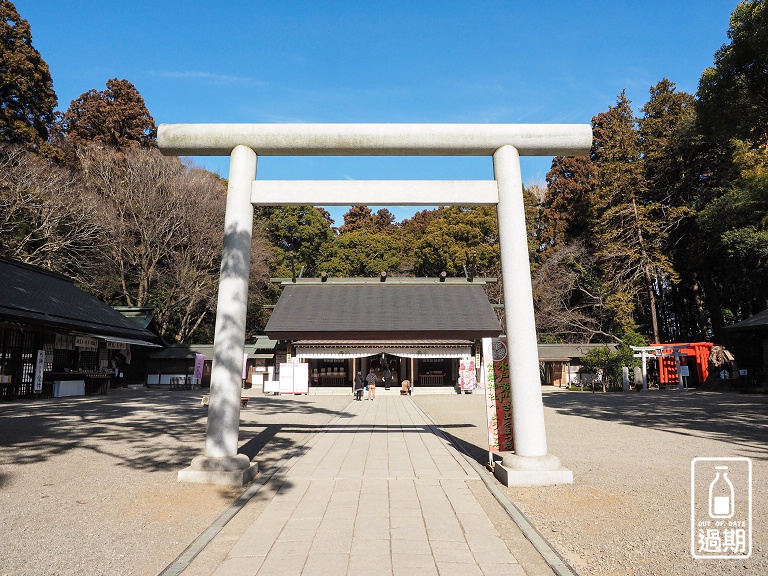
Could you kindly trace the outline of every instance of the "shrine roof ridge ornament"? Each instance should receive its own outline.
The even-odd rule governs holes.
[[[512,145],[521,156],[582,156],[588,154],[592,144],[592,129],[590,124],[479,124],[381,123],[355,124],[351,123],[231,124],[161,124],[158,129],[158,145],[163,154],[171,156],[228,156],[237,145],[246,146],[261,156],[491,156],[504,145]]]

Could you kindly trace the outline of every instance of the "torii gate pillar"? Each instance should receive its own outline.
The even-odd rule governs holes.
[[[179,473],[179,480],[241,485],[250,480],[257,471],[246,455],[237,454],[241,383],[253,213],[253,205],[497,205],[511,387],[515,453],[504,453],[494,472],[504,484],[521,486],[572,483],[573,477],[547,449],[528,256],[519,155],[563,156],[587,154],[593,141],[590,125],[298,124],[186,125],[160,125],[157,140],[162,153],[170,155],[231,155],[230,172],[216,324],[208,422],[205,453],[193,459],[192,465]],[[255,182],[257,155],[338,155],[493,156],[495,181],[396,181],[372,182],[357,181]]]
[[[179,471],[178,481],[236,485],[242,485],[250,481],[258,472],[257,464],[251,462],[247,455],[238,453],[240,404],[244,350],[254,209],[251,200],[251,187],[256,175],[257,157],[254,151],[246,146],[238,145],[231,154],[225,217],[225,224],[216,318],[205,453],[194,458],[189,468]]]
[[[497,211],[503,292],[511,395],[514,444],[514,453],[504,452],[501,465],[494,465],[494,475],[507,486],[524,486],[573,483],[573,472],[562,467],[559,458],[548,453],[547,449],[532,291],[525,212],[519,154],[513,146],[505,145],[493,154],[494,173],[499,193]]]

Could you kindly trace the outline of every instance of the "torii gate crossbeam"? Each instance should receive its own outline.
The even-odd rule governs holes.
[[[246,455],[237,455],[241,380],[254,204],[289,205],[344,205],[367,204],[390,205],[496,205],[497,211],[511,386],[515,452],[504,455],[503,464],[507,472],[507,484],[526,485],[573,482],[571,472],[561,467],[558,457],[548,454],[544,423],[519,155],[587,155],[593,141],[590,125],[422,124],[167,124],[158,128],[158,144],[166,155],[231,155],[215,334],[208,423],[205,453],[195,458],[191,466],[179,473],[179,480],[233,484],[246,483],[257,471]],[[493,158],[494,181],[286,182],[256,182],[257,155],[432,156],[486,155]]]

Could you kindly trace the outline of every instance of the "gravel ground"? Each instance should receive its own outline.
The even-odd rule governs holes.
[[[767,574],[768,432],[768,398],[720,393],[679,393],[668,391],[626,394],[579,393],[544,388],[545,411],[549,448],[574,472],[575,484],[568,486],[504,490],[567,561],[582,575],[737,574]],[[0,575],[64,574],[157,575],[242,492],[221,487],[178,483],[175,476],[204,446],[206,410],[199,405],[200,391],[119,391],[107,396],[0,404]],[[690,555],[690,461],[695,456],[747,456],[753,459],[753,557],[745,561],[693,560]],[[267,470],[302,439],[335,416],[351,399],[346,396],[255,397],[241,415],[242,449]],[[487,461],[483,395],[416,395],[412,398],[449,433],[462,440],[469,453],[480,462]]]
[[[230,505],[243,490],[176,482],[177,473],[204,449],[206,410],[200,406],[200,391],[116,391],[107,396],[0,404],[0,573],[4,576],[45,575],[157,575]],[[260,470],[266,470],[311,431],[332,419],[350,400],[348,396],[265,397],[241,410],[241,438],[249,439],[240,449],[259,462]],[[259,452],[268,442],[270,449]]]
[[[653,391],[629,394],[572,392],[544,387],[545,417],[549,450],[574,472],[574,485],[536,488],[504,488],[506,493],[569,564],[581,575],[605,576],[768,574],[768,465],[768,397],[709,392]],[[745,456],[753,460],[753,554],[749,560],[694,560],[690,553],[690,513],[691,460],[695,457],[728,457]],[[462,440],[472,456],[484,463],[488,457],[482,394],[461,396],[415,395],[414,399],[449,433]]]

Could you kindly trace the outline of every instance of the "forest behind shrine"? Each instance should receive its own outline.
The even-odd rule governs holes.
[[[702,71],[696,95],[678,91],[673,79],[663,78],[649,88],[648,101],[635,109],[622,90],[614,104],[592,117],[593,143],[589,157],[554,157],[544,186],[531,185],[524,190],[537,329],[542,343],[722,341],[722,327],[768,309],[768,8],[763,0],[740,2],[731,16],[727,42],[715,53],[713,66]],[[90,89],[61,111],[47,63],[33,45],[30,27],[9,0],[0,0],[0,254],[68,275],[82,287],[112,305],[153,306],[158,326],[167,342],[212,342],[223,229],[226,180],[187,161],[162,156],[156,146],[156,123],[135,86],[128,79],[108,79],[104,89]],[[307,207],[258,208],[255,213],[248,337],[261,331],[279,292],[269,278],[293,276],[372,277],[384,272],[391,276],[460,276],[500,278],[497,220],[494,207],[437,207],[398,222],[390,211],[354,205],[337,224],[323,208]],[[491,303],[502,303],[501,285],[486,285]]]

